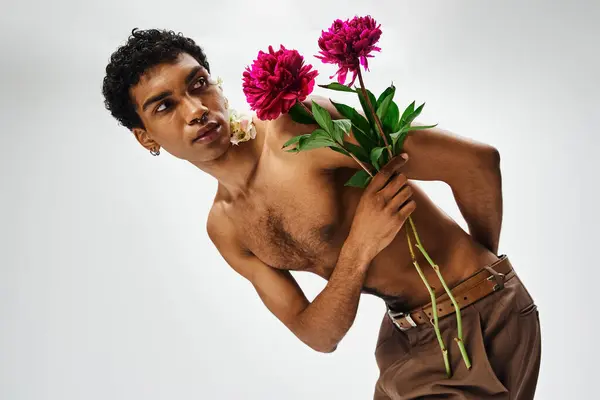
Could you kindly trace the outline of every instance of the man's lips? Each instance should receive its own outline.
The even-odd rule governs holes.
[[[198,131],[195,138],[194,137],[193,142],[195,142],[201,139],[209,134],[216,129],[220,127],[220,124],[214,121],[210,121],[212,122],[209,122],[200,129]]]

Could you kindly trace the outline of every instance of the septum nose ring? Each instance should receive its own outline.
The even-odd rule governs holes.
[[[192,119],[192,123],[194,123],[198,122],[202,124],[206,124],[206,123],[208,119],[208,112],[206,112],[200,117],[193,120]]]

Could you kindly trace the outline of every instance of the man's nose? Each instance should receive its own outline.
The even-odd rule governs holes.
[[[197,121],[201,121],[203,117],[207,115],[209,110],[202,102],[200,99],[187,97],[184,101],[185,117],[187,123],[191,125]]]

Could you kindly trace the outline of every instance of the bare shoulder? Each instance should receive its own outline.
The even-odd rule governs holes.
[[[294,137],[312,132],[317,126],[308,124],[302,124],[294,121],[290,115],[285,112],[274,120],[268,121],[267,126],[268,137],[275,145],[279,144],[281,146],[288,140]]]
[[[225,207],[222,202],[216,201],[213,205],[208,215],[206,225],[207,234],[214,245],[224,259],[235,269],[237,262],[245,254],[244,247],[239,239],[237,231],[233,222],[225,212]]]
[[[210,239],[220,252],[233,250],[237,246],[239,246],[239,242],[236,231],[232,222],[226,214],[223,204],[219,201],[215,201],[207,217],[206,227],[207,233]]]
[[[253,263],[248,263],[250,256],[246,251],[239,238],[234,225],[230,218],[226,215],[223,204],[219,202],[215,202],[209,213],[206,224],[207,233],[211,241],[217,250],[229,266],[238,273],[248,279],[252,281]]]

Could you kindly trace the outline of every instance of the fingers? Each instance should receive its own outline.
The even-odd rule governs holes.
[[[400,220],[404,221],[413,213],[416,208],[416,202],[413,200],[409,200],[409,201],[403,204],[398,211],[398,218],[400,218]]]
[[[407,185],[402,187],[389,202],[387,206],[393,213],[397,212],[403,204],[407,202],[411,197],[413,193],[412,188]]]
[[[375,192],[380,191],[387,184],[391,177],[401,169],[408,160],[408,155],[404,153],[391,159],[375,176],[369,185],[368,189]]]
[[[384,199],[385,203],[388,203],[393,197],[397,195],[400,190],[405,186],[408,180],[404,174],[399,173],[395,172],[391,179],[390,179],[388,183],[379,193]]]

